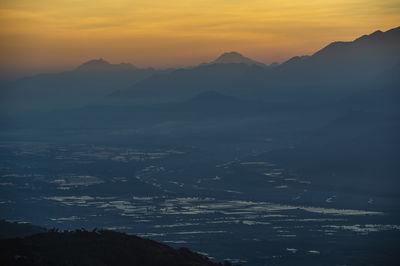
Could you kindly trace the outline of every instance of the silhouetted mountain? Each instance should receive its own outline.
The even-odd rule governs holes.
[[[5,216],[38,221],[43,225],[58,225],[64,228],[100,225],[135,232],[143,232],[176,245],[185,242],[195,250],[202,250],[219,259],[228,257],[231,249],[236,260],[252,265],[396,265],[399,229],[394,222],[399,216],[400,154],[400,87],[399,28],[384,32],[376,32],[349,42],[334,42],[311,56],[295,57],[280,65],[263,67],[236,53],[227,53],[212,63],[168,72],[138,69],[128,64],[111,64],[101,59],[89,61],[69,72],[31,77],[14,82],[16,99],[0,97],[11,106],[22,99],[28,104],[39,103],[45,106],[70,106],[82,98],[83,107],[45,112],[28,112],[0,119],[1,208]],[[204,257],[184,249],[177,250],[153,241],[110,231],[92,231],[59,232],[53,231],[18,239],[0,240],[0,265],[215,265]],[[31,226],[5,222],[3,236],[28,236],[37,229]]]
[[[308,79],[313,82],[326,83],[334,82],[335,86],[339,85],[346,86],[353,85],[356,83],[365,85],[372,79],[377,77],[381,73],[391,68],[399,62],[400,58],[400,27],[383,32],[377,31],[369,35],[365,35],[353,41],[347,42],[334,42],[310,56],[294,57],[279,66],[280,72],[284,72],[283,75],[290,75],[298,82]]]
[[[223,119],[242,119],[250,116],[263,114],[268,111],[267,106],[260,102],[241,100],[235,97],[226,95],[213,91],[208,91],[200,93],[193,97],[177,102],[162,103],[145,105],[108,105],[96,104],[70,110],[63,110],[37,114],[35,113],[28,117],[24,116],[12,119],[12,122],[19,126],[26,126],[32,128],[47,128],[50,124],[54,127],[59,129],[72,127],[87,128],[103,128],[106,124],[107,128],[134,127],[138,129],[144,129],[141,127],[155,126],[159,123],[170,122],[178,122],[189,123],[200,120],[205,121],[213,121]]]
[[[334,42],[310,56],[296,56],[274,68],[270,68],[263,81],[263,89],[258,92],[265,97],[274,98],[281,101],[306,102],[336,102],[352,96],[356,94],[360,95],[366,93],[370,90],[377,90],[385,87],[388,81],[381,78],[382,74],[394,68],[400,61],[400,27],[384,32],[379,31],[362,37],[350,42]]]
[[[106,95],[118,89],[129,86],[154,74],[162,72],[151,68],[147,69],[139,69],[130,64],[111,64],[106,61],[101,59],[89,61],[70,71],[52,74],[42,74],[30,77],[23,78],[7,84],[1,90],[1,97],[4,110],[3,111],[39,109],[45,110],[79,106],[102,99]]]
[[[134,71],[138,69],[130,63],[111,64],[101,58],[100,59],[96,59],[88,61],[84,63],[77,67],[74,71],[87,72],[103,72],[122,71]]]
[[[184,266],[192,266],[223,265],[214,263],[204,256],[193,252],[186,248],[181,248],[177,250],[168,246],[151,240],[116,232],[103,230],[90,232],[80,230],[67,232],[57,232],[57,229],[49,232],[26,237],[22,239],[18,238],[14,239],[0,240],[1,255],[0,259],[1,265],[64,265],[85,266],[94,265],[98,266],[105,265],[130,265],[153,266],[159,265]]]
[[[260,62],[255,61],[249,58],[245,57],[241,54],[233,51],[234,52],[228,52],[224,53],[221,55],[215,60],[210,63],[211,64],[240,64],[255,65],[263,67],[267,67],[266,65]]]
[[[385,32],[372,34],[344,44],[332,44],[311,56],[294,58],[281,65],[267,68],[241,63],[206,64],[189,69],[180,69],[165,73],[157,73],[131,86],[115,91],[101,102],[72,110],[11,118],[3,124],[11,128],[26,127],[30,129],[37,128],[42,132],[54,127],[61,131],[70,128],[100,129],[105,131],[91,131],[90,137],[97,133],[102,134],[106,131],[131,132],[135,137],[166,133],[175,137],[182,133],[196,135],[200,129],[207,129],[210,136],[215,132],[221,135],[225,133],[228,126],[240,133],[240,139],[250,138],[245,131],[250,126],[260,139],[263,134],[274,134],[279,138],[283,135],[293,137],[299,131],[317,127],[326,122],[328,118],[355,109],[367,112],[379,112],[389,116],[399,112],[398,103],[398,79],[399,63],[398,42],[399,28]],[[100,65],[101,69],[115,68],[103,60],[95,60],[84,64],[86,69]],[[74,72],[87,77],[92,71],[72,71],[63,75],[67,83],[69,75]],[[95,71],[96,80],[101,81],[103,76],[107,79],[117,76]],[[363,64],[376,69],[376,75],[367,74]],[[99,137],[111,138],[116,135],[112,132]],[[363,61],[355,60],[345,63],[353,55]],[[369,65],[366,61],[382,63]],[[58,82],[61,75],[53,78]],[[81,135],[87,138],[89,132]],[[12,138],[17,134],[9,133]],[[88,93],[88,97],[93,97],[92,93]],[[393,54],[389,59],[387,53]],[[284,118],[286,123],[279,120]]]
[[[329,101],[347,97],[358,91],[362,92],[384,86],[379,78],[381,74],[394,68],[400,61],[400,27],[384,32],[378,31],[369,35],[365,35],[351,42],[333,42],[311,56],[295,57],[280,65],[269,68],[236,52],[225,53],[209,64],[203,64],[193,68],[170,71],[159,71],[152,69],[139,69],[130,64],[111,64],[102,59],[88,61],[72,71],[55,74],[44,74],[15,81],[2,90],[3,111],[39,108],[45,109],[76,106],[98,101],[106,95],[112,94],[102,102],[123,103],[149,103],[181,101],[204,91],[216,91],[228,95],[249,99],[266,99],[270,102],[314,102]]]
[[[224,93],[230,93],[242,89],[250,82],[258,81],[256,76],[265,74],[266,68],[255,65],[251,65],[242,63],[225,64],[204,64],[194,68],[177,70],[170,73],[155,75],[140,82],[129,88],[118,90],[110,96],[114,99],[121,99],[126,100],[130,98],[136,102],[162,102],[174,100],[179,101],[193,96],[201,92],[212,90]],[[250,85],[250,88],[254,86]]]
[[[279,63],[278,62],[275,62],[271,63],[268,67],[272,68],[275,67],[279,66]]]
[[[289,59],[289,60],[281,64],[282,67],[285,67],[301,63],[305,61],[311,57],[309,56],[296,56]]]
[[[212,90],[226,94],[255,99],[262,97],[271,101],[288,101],[307,102],[330,101],[346,97],[357,91],[366,91],[372,88],[381,87],[380,83],[374,82],[380,74],[394,67],[400,60],[400,27],[384,32],[376,32],[370,35],[366,35],[351,42],[334,42],[317,52],[311,56],[294,57],[280,65],[268,68],[263,67],[235,52],[225,53],[211,64],[203,64],[197,67],[179,70],[162,75],[153,76],[142,81],[129,88],[123,89],[113,93],[112,99],[118,98],[126,100],[131,98],[133,102],[154,102],[177,100],[193,96],[199,92]]]

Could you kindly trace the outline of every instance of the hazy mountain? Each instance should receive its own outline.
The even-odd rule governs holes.
[[[227,94],[256,99],[263,97],[268,100],[283,101],[323,101],[346,97],[357,91],[363,91],[382,85],[374,81],[383,73],[394,67],[400,60],[400,27],[384,32],[378,31],[369,35],[365,35],[351,42],[333,42],[311,56],[297,56],[280,65],[268,68],[235,52],[225,53],[211,63],[188,69],[183,69],[162,75],[153,76],[142,81],[129,88],[122,89],[112,94],[112,98],[130,99],[135,102],[153,102],[177,100],[187,97],[193,96],[199,92],[212,90]]]
[[[269,69],[263,78],[259,81],[262,85],[258,84],[260,88],[255,95],[279,102],[305,103],[310,104],[327,102],[336,103],[350,97],[361,97],[373,90],[381,90],[389,85],[393,87],[398,85],[395,72],[400,60],[400,27],[384,32],[378,31],[369,35],[365,35],[353,41],[345,42],[334,42],[310,56],[296,56],[278,66]],[[387,95],[380,95],[381,100],[386,100]]]
[[[112,65],[101,59],[89,61],[72,71],[58,74],[32,77],[32,84],[42,84],[37,80],[42,80],[49,94],[38,88],[28,95],[47,98],[38,100],[51,102],[58,107],[64,98],[68,99],[68,103],[76,103],[79,97],[93,100],[99,91],[114,91],[100,102],[71,110],[36,115],[36,114],[10,118],[2,123],[11,129],[21,127],[46,129],[50,125],[60,129],[73,128],[91,128],[122,129],[145,135],[173,131],[178,135],[179,131],[190,127],[190,134],[195,134],[200,127],[211,131],[223,132],[227,127],[224,123],[229,120],[229,126],[245,129],[250,123],[259,136],[265,133],[274,132],[278,137],[282,134],[292,137],[299,130],[308,130],[326,122],[327,118],[353,109],[371,112],[380,112],[391,115],[399,111],[398,104],[398,74],[399,66],[398,43],[399,27],[386,32],[375,33],[344,44],[332,44],[311,56],[296,57],[281,65],[270,68],[261,67],[255,64],[235,63],[223,63],[207,64],[188,69],[181,69],[162,73],[158,72],[124,89],[115,89],[119,86],[132,81],[133,73],[147,73],[155,70],[136,70],[132,65],[124,64]],[[73,84],[77,80],[87,80],[87,76],[91,77],[89,84],[94,80],[98,86],[84,86],[74,90],[64,86],[58,91],[67,91],[59,94],[60,101],[55,101],[54,88],[47,84]],[[352,65],[345,63],[352,54],[365,61],[350,60]],[[364,74],[367,68],[376,70],[376,75]],[[365,66],[356,67],[367,62],[381,62]],[[127,80],[119,79],[121,73],[126,73]],[[353,73],[357,78],[345,78]],[[31,105],[30,98],[26,96],[26,101]],[[69,77],[85,77],[81,79],[74,79]],[[387,53],[394,54],[390,59]],[[342,61],[343,67],[338,68]],[[245,132],[241,137],[246,138]]]
[[[201,92],[213,90],[214,91],[231,93],[242,89],[246,87],[255,88],[260,76],[261,77],[266,73],[267,69],[256,64],[240,63],[216,63],[212,64],[202,64],[196,67],[188,69],[181,69],[168,73],[153,76],[138,83],[131,87],[119,90],[110,96],[115,99],[119,98],[124,100],[129,99],[137,102],[168,101],[179,101],[193,96]],[[222,55],[223,59],[226,56]]]
[[[270,102],[318,102],[347,97],[358,91],[364,92],[379,87],[388,82],[379,78],[382,74],[391,70],[400,62],[400,27],[385,32],[377,31],[369,35],[365,35],[351,42],[333,42],[311,56],[294,57],[283,64],[268,67],[236,52],[226,52],[210,63],[202,64],[196,67],[171,71],[159,71],[152,69],[140,69],[128,63],[111,64],[102,59],[88,61],[71,71],[54,74],[44,74],[17,80],[2,88],[3,111],[30,109],[45,109],[78,106],[97,101],[108,95],[102,102],[115,103],[151,103],[176,101],[182,101],[204,91],[213,91],[248,99],[266,99]]]
[[[4,85],[1,89],[1,97],[4,111],[31,109],[44,109],[79,106],[96,101],[108,94],[118,89],[129,86],[156,73],[163,72],[152,68],[144,69],[140,69],[130,64],[111,64],[102,59],[87,61],[73,70],[54,74],[42,74],[30,77],[22,78]]]
[[[88,61],[82,64],[75,69],[75,71],[80,72],[104,72],[123,71],[135,71],[139,69],[129,63],[111,64],[103,59],[101,57],[100,59],[96,59]]]
[[[276,75],[286,77],[290,76],[295,82],[311,85],[315,84],[320,85],[333,85],[339,90],[338,86],[342,86],[347,87],[356,85],[360,85],[364,86],[374,79],[378,77],[381,73],[390,69],[400,62],[400,27],[383,32],[377,31],[369,35],[365,35],[353,41],[347,42],[334,42],[310,56],[294,57],[277,67]]]
[[[241,54],[237,52],[231,51],[233,52],[228,52],[224,53],[221,55],[216,59],[209,64],[240,64],[255,65],[263,67],[267,67],[266,65],[260,62],[258,62],[246,57]]]

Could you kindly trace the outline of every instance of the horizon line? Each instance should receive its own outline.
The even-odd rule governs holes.
[[[385,33],[392,30],[399,29],[400,26],[395,26],[397,27],[390,28],[384,31],[378,29],[370,33],[359,35],[351,40],[343,41],[332,41],[320,48],[314,51],[310,54],[295,55],[287,56],[282,60],[277,60],[268,62],[252,58],[245,55],[241,52],[233,50],[227,50],[218,54],[211,61],[203,60],[197,63],[191,64],[174,64],[170,66],[168,64],[164,66],[141,65],[141,64],[138,65],[134,63],[127,61],[120,61],[114,64],[113,60],[107,60],[104,56],[96,57],[85,59],[71,67],[60,66],[60,67],[53,66],[40,69],[25,68],[25,69],[18,68],[13,69],[10,73],[14,73],[14,76],[12,75],[9,76],[0,74],[0,81],[4,82],[11,81],[43,74],[53,74],[65,72],[73,71],[82,65],[88,62],[96,60],[102,60],[112,65],[129,64],[139,69],[149,69],[151,68],[157,70],[182,69],[192,68],[199,66],[203,64],[210,64],[222,55],[228,53],[237,53],[244,57],[248,58],[256,62],[264,64],[267,66],[274,64],[280,65],[288,61],[293,58],[298,57],[307,56],[311,56],[328,46],[330,44],[338,42],[353,42],[360,38],[365,36],[369,36],[377,32],[381,32]]]

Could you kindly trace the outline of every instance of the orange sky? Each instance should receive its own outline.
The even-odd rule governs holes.
[[[400,25],[400,0],[296,0],[292,1],[274,0],[114,0],[0,0],[0,70],[3,76],[69,69],[87,60],[101,57],[113,63],[130,62],[138,66],[171,67],[192,65],[211,60],[223,52],[234,50],[259,61],[269,63],[276,61],[281,62],[295,55],[310,54],[335,40],[350,40],[379,29],[384,31]]]

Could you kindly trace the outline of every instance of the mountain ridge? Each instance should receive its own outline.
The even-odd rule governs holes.
[[[94,72],[121,71],[134,71],[138,69],[138,68],[133,65],[129,63],[126,63],[112,64],[102,58],[98,58],[100,59],[93,59],[85,62],[80,65],[73,70],[74,71],[79,71],[83,72],[85,71],[90,72]]]
[[[225,53],[212,62],[224,62],[211,64],[201,64],[196,67],[178,70],[163,75],[149,77],[130,87],[115,91],[111,97],[136,100],[150,98],[160,101],[164,99],[173,100],[181,94],[189,97],[204,91],[211,90],[234,96],[281,98],[280,101],[288,97],[293,99],[304,100],[314,95],[328,99],[335,96],[335,92],[350,93],[354,90],[359,90],[370,87],[373,80],[377,78],[380,73],[390,68],[400,60],[400,27],[380,33],[375,33],[347,42],[333,42],[311,55],[294,57],[279,65],[272,67],[263,67],[252,63],[253,61],[236,52]]]
[[[270,67],[246,57],[237,52],[225,52],[209,63],[204,63],[194,67],[170,70],[140,69],[129,63],[112,64],[101,58],[87,61],[71,71],[54,74],[44,74],[18,80],[2,91],[8,105],[6,109],[31,108],[55,108],[73,106],[78,102],[82,105],[97,101],[119,103],[178,101],[192,97],[204,91],[216,91],[223,94],[239,97],[277,99],[281,101],[286,98],[301,100],[309,98],[313,95],[319,94],[327,99],[336,94],[372,87],[372,83],[379,86],[374,80],[383,72],[391,68],[400,61],[400,26],[384,32],[377,31],[348,42],[333,42],[311,55],[294,57],[281,64]]]
[[[250,65],[255,65],[263,67],[268,67],[263,63],[259,62],[246,57],[239,53],[235,51],[230,51],[232,52],[225,52],[222,54],[217,58],[210,63],[211,64],[233,64],[240,63]]]

